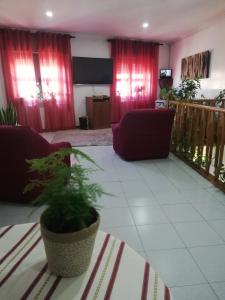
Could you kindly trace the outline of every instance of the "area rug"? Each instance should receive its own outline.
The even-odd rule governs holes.
[[[78,129],[61,131],[55,132],[54,136],[51,142],[54,143],[62,142],[62,141],[66,142],[70,142],[72,146],[103,146],[112,145],[112,131],[111,127],[106,129],[86,130],[82,130]]]

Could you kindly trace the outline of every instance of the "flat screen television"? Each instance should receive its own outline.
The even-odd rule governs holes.
[[[160,78],[163,78],[172,77],[172,69],[160,69]]]
[[[73,57],[73,83],[76,84],[112,84],[113,78],[113,59],[99,58],[77,57]]]

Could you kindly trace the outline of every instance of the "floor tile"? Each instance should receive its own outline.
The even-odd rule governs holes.
[[[128,203],[125,197],[126,196],[115,196],[117,195],[111,196],[104,195],[99,199],[98,199],[97,203],[102,207],[106,208],[117,207],[127,207],[128,205]]]
[[[169,287],[178,286],[190,285],[195,284],[206,283],[206,281],[198,267],[191,256],[186,249],[172,249],[174,250],[152,251],[148,251],[147,254],[149,261],[152,265],[154,269],[158,272],[162,279]]]
[[[225,245],[220,245],[222,246],[214,246],[204,247],[190,248],[190,251],[195,260],[206,277],[209,282],[220,281],[225,281]]]
[[[101,228],[116,227],[125,226],[134,225],[134,222],[131,214],[129,210],[126,208],[120,207],[122,208],[103,208],[100,213],[101,215]]]
[[[105,192],[110,193],[116,196],[120,196],[124,194],[122,187],[122,186],[121,182],[117,181],[111,182],[113,181],[106,181],[102,183],[101,184],[101,185]]]
[[[173,296],[173,300],[218,300],[218,299],[215,294],[211,287],[207,284],[203,284],[201,285],[195,285],[180,287],[176,287],[171,289],[171,292]]]
[[[137,226],[144,248],[144,250],[152,250],[165,249],[184,248],[184,244],[172,226],[173,225],[167,224],[161,224],[157,225],[153,225]]]
[[[150,189],[154,192],[161,191],[174,191],[178,190],[176,188],[165,176],[161,175],[158,175],[154,176],[150,176],[145,178],[145,180]]]
[[[135,226],[130,226],[128,227],[122,227],[106,228],[105,231],[110,233],[117,238],[121,239],[119,240],[124,240],[127,244],[135,250],[138,251],[144,251],[144,250],[137,232],[137,230]]]
[[[29,216],[22,214],[14,214],[16,215],[10,214],[11,215],[5,214],[1,214],[0,223],[0,227],[3,227],[9,225],[21,224],[28,223],[30,222],[30,218],[27,217]]]
[[[33,210],[35,208],[30,205],[22,204],[18,203],[0,202],[0,209],[2,214],[5,215],[12,215],[21,214],[25,216],[27,215],[28,216]]]
[[[129,206],[142,206],[157,205],[157,202],[155,197],[152,192],[141,192],[139,193],[133,193],[133,195],[125,195],[127,202]]]
[[[125,180],[127,181],[122,181],[121,184],[123,190],[126,195],[132,195],[133,193],[137,194],[138,193],[149,193],[150,191],[150,190],[145,182],[142,181],[144,180],[128,180],[130,181]]]
[[[225,220],[215,220],[213,221],[208,221],[209,225],[224,239],[225,242]]]
[[[193,205],[203,217],[207,220],[225,219],[225,205],[224,205],[220,203],[205,203],[207,204],[201,203],[193,203]]]
[[[167,223],[169,222],[168,219],[159,205],[150,205],[152,206],[133,207],[131,207],[131,211],[133,215],[134,219],[136,225],[157,224],[163,223]]]
[[[210,181],[206,179],[192,169],[190,168],[188,168],[188,173],[201,187],[205,188],[212,187],[213,185]]]
[[[105,195],[103,194],[98,200],[98,204],[105,208],[116,207],[126,207],[128,206],[128,202],[127,202],[120,182],[114,181],[116,182],[102,182],[101,185],[103,189],[105,192],[111,194],[109,195]]]
[[[15,202],[15,207],[13,207],[13,203],[0,203],[0,227],[6,226],[8,225],[21,224],[33,222],[38,222],[40,218],[40,216],[44,209],[44,207],[40,208],[36,208],[24,205],[19,205]]]
[[[104,171],[100,170],[95,172],[94,172],[90,174],[89,179],[90,177],[90,181],[95,182],[99,182],[99,183],[107,181],[108,183],[109,179],[111,181],[118,181],[119,179],[118,174],[113,170],[109,170],[111,171],[106,170]]]
[[[199,213],[189,204],[177,204],[175,205],[162,205],[163,210],[170,220],[175,223],[176,222],[184,222],[195,221],[199,221],[203,220],[203,219]]]
[[[177,165],[178,163],[180,167],[195,180],[198,184],[200,186],[203,188],[213,187],[212,186],[214,185],[209,181],[207,180],[191,168],[183,162],[182,162],[178,160],[177,162],[176,160]]]
[[[225,204],[225,193],[224,193],[220,191],[219,191],[215,193],[215,198],[217,198],[217,199],[222,201],[223,204]]]
[[[176,190],[171,190],[173,191],[158,191],[154,192],[155,196],[157,200],[160,204],[174,204],[185,203],[189,203],[189,202],[181,193]]]
[[[140,161],[134,162],[138,173],[140,174],[142,178],[147,178],[151,176],[162,175],[162,174],[158,168],[157,168],[155,164],[156,160],[146,160],[144,161]]]
[[[155,197],[146,184],[142,181],[123,181],[121,184],[128,203],[131,206],[139,206],[152,205],[157,204]]]
[[[180,192],[183,198],[192,203],[196,203],[200,202],[203,203],[207,201],[207,204],[209,201],[213,201],[212,202],[216,200],[215,196],[209,192],[209,191],[205,189],[199,188],[200,189],[186,190],[181,190]]]
[[[172,172],[170,175],[170,179],[176,187],[176,188],[180,190],[185,189],[189,189],[198,188],[199,186],[199,184],[189,175],[185,172],[180,170],[176,172]]]
[[[224,282],[216,283],[212,283],[211,285],[219,299],[220,300],[224,300],[225,298],[225,280]]]
[[[115,166],[115,170],[116,169],[118,173],[118,178],[119,176],[120,180],[131,180],[140,179],[140,174],[138,173],[136,168],[132,163],[123,161],[122,160],[118,160],[114,162]]]
[[[191,223],[190,222],[186,223],[175,223],[174,225],[176,229],[176,230],[186,245],[186,246],[191,247],[199,246],[212,245],[223,244],[224,242],[222,238],[205,222],[195,222]]]
[[[0,220],[0,227],[3,227],[8,225],[21,224],[33,222],[39,222],[41,213],[40,209],[32,214],[21,213],[15,214],[2,214]]]

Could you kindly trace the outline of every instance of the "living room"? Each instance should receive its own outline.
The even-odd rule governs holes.
[[[9,117],[17,115],[13,125],[0,125],[1,194],[0,200],[0,243],[2,268],[0,298],[5,299],[131,299],[145,299],[204,300],[225,299],[225,172],[224,168],[225,160],[225,42],[223,37],[225,32],[224,1],[157,1],[108,1],[90,1],[80,2],[67,0],[63,3],[48,2],[35,4],[24,0],[19,5],[7,0],[1,3],[0,20],[0,48],[1,52],[0,71],[0,109],[5,110],[12,103]],[[100,216],[95,222],[96,238],[92,254],[86,254],[86,244],[82,246],[81,253],[77,247],[72,256],[64,248],[60,249],[67,265],[72,266],[74,257],[82,257],[72,276],[59,271],[58,259],[52,252],[46,238],[60,233],[59,222],[51,223],[51,215],[46,216],[46,206],[59,211],[65,209],[66,216],[73,210],[76,225],[74,231],[83,228],[80,224],[82,213],[74,213],[75,206],[71,209],[69,192],[84,210],[85,203],[94,207]],[[18,79],[12,72],[14,54],[6,50],[20,44],[21,34],[31,41],[32,62],[38,54],[39,68],[34,62],[36,99],[27,101],[29,76],[23,67]],[[82,82],[73,62],[80,58],[105,60],[112,67],[108,81]],[[58,109],[57,91],[48,87],[57,80],[53,60],[57,51],[61,70],[69,71],[67,88],[60,92],[64,99],[62,115]],[[107,104],[111,111],[105,125],[95,127],[87,109],[88,96],[94,103]],[[33,192],[22,193],[25,187],[20,174],[21,159],[26,168],[26,184],[37,177],[28,172],[27,159],[31,160],[30,165],[36,173],[48,169],[42,182],[32,182],[41,185]],[[197,71],[200,76],[191,77],[190,72],[194,69],[184,69],[185,58],[193,63],[200,57],[206,62]],[[82,181],[86,198],[93,201],[80,203],[72,183],[76,186],[78,179]],[[17,79],[24,82],[16,97],[10,93]],[[38,221],[45,215],[48,233]],[[39,204],[40,208],[33,207],[33,201],[40,193]],[[47,78],[43,70],[48,65],[52,68]],[[90,168],[96,171],[89,173],[87,183],[84,174]],[[86,265],[79,275],[77,270],[85,261]],[[131,48],[134,54],[129,61],[127,54]],[[107,115],[100,110],[97,120]],[[47,177],[55,171],[55,181]],[[65,148],[62,152],[54,156],[55,150]],[[161,73],[165,71],[171,72],[167,78]],[[145,50],[147,55],[137,56]],[[14,197],[20,187],[20,195]],[[65,197],[64,205],[59,199]],[[28,125],[23,133],[18,132]],[[133,65],[134,71],[127,71]],[[155,110],[159,104],[164,107]],[[79,195],[84,191],[79,187]]]

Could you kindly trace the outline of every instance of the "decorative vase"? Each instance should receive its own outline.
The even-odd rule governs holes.
[[[43,216],[41,216],[40,222],[41,228],[41,232],[45,248],[48,264],[50,271],[59,276],[64,277],[72,277],[77,276],[81,274],[86,271],[89,265],[91,258],[94,246],[96,236],[100,222],[100,217],[96,210],[94,210],[95,220],[90,226],[79,231],[70,233],[55,233],[47,229],[43,222]]]

